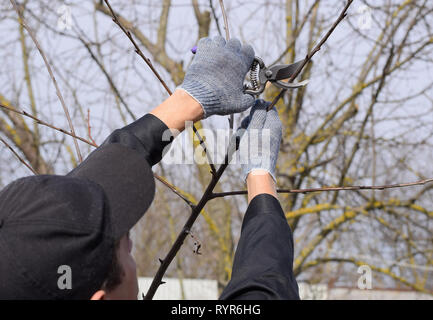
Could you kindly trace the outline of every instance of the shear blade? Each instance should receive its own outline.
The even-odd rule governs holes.
[[[274,85],[280,88],[285,89],[290,89],[299,88],[304,86],[308,84],[309,80],[308,79],[301,82],[292,83],[282,82],[284,81],[279,81],[273,82]]]
[[[272,80],[281,80],[290,78],[295,72],[298,68],[298,67],[304,63],[304,60],[302,60],[289,65],[277,65],[270,68],[273,72],[273,75]]]

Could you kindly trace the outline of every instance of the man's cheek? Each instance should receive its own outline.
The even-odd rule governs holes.
[[[131,278],[136,278],[137,276],[136,264],[135,259],[131,256],[133,255],[128,255],[127,263],[128,273],[128,277]]]
[[[137,296],[139,291],[137,274],[136,265],[136,263],[134,259],[130,256],[131,257],[130,262],[131,266],[129,267],[131,268],[130,275],[131,290],[133,290],[133,294],[135,297]]]
[[[133,243],[131,239],[128,239],[128,251],[131,255],[133,247]]]

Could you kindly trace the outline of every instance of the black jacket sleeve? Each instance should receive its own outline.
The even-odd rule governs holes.
[[[235,256],[231,280],[221,295],[221,299],[299,299],[298,287],[292,271],[293,259],[293,240],[292,235],[278,200],[271,195],[263,194],[255,197],[251,202],[245,215],[242,227],[241,236]],[[162,159],[163,153],[173,139],[166,125],[156,117],[151,114],[147,114],[128,126],[114,131],[85,161],[67,175],[87,178],[96,182],[103,187],[115,211],[123,212],[127,211],[137,218],[143,214],[142,210],[148,206],[148,199],[153,198],[153,194],[149,197],[142,194],[154,193],[154,182],[151,167]]]
[[[165,148],[172,142],[173,138],[167,126],[158,118],[151,114],[146,114],[146,115],[132,123],[120,129],[115,130],[103,143],[101,147],[111,144],[117,143],[136,151],[146,158],[147,162],[152,166],[158,163],[162,158]]]
[[[107,200],[107,206],[110,210],[113,222],[118,228],[118,234],[125,232],[140,219],[152,203],[155,192],[155,181],[151,166],[155,164],[161,160],[164,148],[170,143],[170,132],[166,125],[159,119],[151,114],[146,114],[142,118],[123,128],[116,130],[78,166],[68,173],[68,177],[84,179],[98,184],[103,190]]]
[[[231,280],[222,293],[220,299],[256,300],[279,299],[299,299],[298,286],[293,273],[293,237],[290,229],[278,200],[269,194],[260,194],[253,198],[248,207],[242,224],[241,235],[235,255]]]

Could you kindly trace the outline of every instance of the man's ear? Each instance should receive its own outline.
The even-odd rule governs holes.
[[[104,290],[100,290],[96,292],[95,292],[91,298],[90,300],[104,300],[106,296],[106,292]]]

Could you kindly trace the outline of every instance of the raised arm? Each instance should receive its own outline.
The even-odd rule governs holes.
[[[175,134],[185,128],[185,121],[196,121],[216,114],[221,115],[244,111],[254,103],[254,97],[243,93],[243,82],[254,58],[254,51],[250,45],[243,45],[235,38],[227,42],[221,37],[201,39],[198,44],[197,52],[187,72],[183,83],[172,95],[149,113],[131,124],[116,130],[76,168],[66,176],[85,179],[95,182],[105,191],[111,210],[131,212],[130,216],[137,220],[147,209],[153,199],[155,188],[155,183],[151,167],[162,159],[164,151],[171,141],[162,137],[170,128]]]
[[[266,112],[268,103],[258,99],[250,114],[242,123],[242,127],[247,130],[242,135],[240,148],[243,176],[247,184],[249,205],[244,217],[239,241],[235,256],[232,274],[232,278],[220,297],[222,299],[299,299],[297,283],[293,273],[293,237],[277,197],[275,185],[275,167],[280,144],[282,127],[276,109]],[[251,152],[260,145],[257,155]],[[248,145],[249,152],[241,149]]]
[[[128,126],[114,131],[94,153],[99,153],[110,144],[118,144],[133,150],[146,158],[151,167],[162,159],[162,150],[171,142],[162,140],[163,133],[169,128],[176,134],[185,128],[185,121],[196,121],[214,115],[225,115],[243,111],[253,105],[254,99],[251,95],[243,93],[243,81],[254,59],[254,51],[251,46],[241,44],[239,40],[233,38],[227,42],[220,36],[212,38],[204,38],[199,41],[196,54],[186,74],[183,82],[172,95],[148,114]],[[92,162],[96,161],[97,157],[89,157],[80,167],[87,166]],[[91,164],[95,166],[104,164]]]

